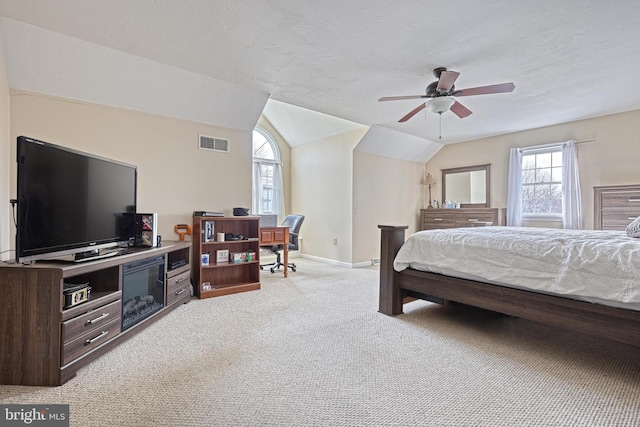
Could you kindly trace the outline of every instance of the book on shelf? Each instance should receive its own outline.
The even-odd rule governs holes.
[[[205,211],[193,211],[193,216],[216,217],[224,217],[224,213],[219,212]]]

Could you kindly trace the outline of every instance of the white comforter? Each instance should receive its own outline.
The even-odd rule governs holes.
[[[567,295],[577,299],[617,306],[629,306],[640,310],[640,240],[629,237],[622,231],[567,230],[518,227],[475,227],[425,231],[419,232],[409,237],[396,256],[393,269],[400,271],[409,268],[524,289],[531,289],[553,294]]]

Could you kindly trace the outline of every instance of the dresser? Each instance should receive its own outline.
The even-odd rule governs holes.
[[[459,209],[420,209],[421,216],[420,225],[421,230],[451,228],[466,227],[489,226],[502,226],[506,225],[506,208],[461,208]]]
[[[621,185],[617,186],[602,186],[594,187],[594,229],[611,230],[624,230],[640,213],[640,185]]]

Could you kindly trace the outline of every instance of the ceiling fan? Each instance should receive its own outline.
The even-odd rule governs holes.
[[[454,84],[460,73],[453,71],[449,71],[444,67],[440,67],[433,70],[433,74],[438,80],[429,84],[426,89],[424,95],[395,96],[379,98],[379,101],[387,101],[413,99],[421,99],[428,98],[428,100],[409,112],[398,121],[405,122],[427,107],[433,112],[441,115],[443,113],[450,110],[460,118],[464,118],[473,113],[467,108],[455,99],[456,97],[511,92],[514,90],[515,86],[513,82],[456,90]]]

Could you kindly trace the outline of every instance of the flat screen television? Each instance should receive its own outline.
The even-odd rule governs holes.
[[[99,250],[132,241],[134,235],[130,220],[136,211],[137,167],[132,165],[104,158],[20,135],[17,140],[17,223],[16,248],[18,261],[23,263],[37,260],[71,256],[78,261],[89,254],[98,254]]]

